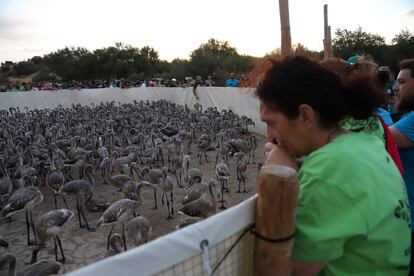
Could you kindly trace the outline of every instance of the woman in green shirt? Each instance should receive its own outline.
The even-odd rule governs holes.
[[[268,142],[265,147],[267,154],[266,164],[273,164],[289,166],[297,170],[295,157],[308,156],[299,171],[300,191],[296,226],[295,243],[292,255],[293,275],[407,275],[410,261],[410,214],[405,186],[398,170],[381,141],[374,136],[365,132],[352,132],[342,129],[340,123],[344,118],[351,117],[361,120],[371,117],[381,102],[381,91],[376,90],[373,80],[369,75],[359,74],[347,79],[340,77],[317,63],[302,57],[288,57],[281,61],[270,60],[270,65],[257,89],[260,105],[261,118],[267,125],[267,136],[270,141],[277,140],[277,145]]]

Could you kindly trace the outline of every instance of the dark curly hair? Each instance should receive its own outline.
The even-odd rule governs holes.
[[[338,125],[340,121],[346,117],[350,116],[356,119],[366,119],[374,114],[375,108],[379,107],[383,99],[381,91],[377,86],[371,74],[367,74],[361,73],[342,76],[326,68],[318,63],[301,56],[289,56],[280,61],[272,59],[268,61],[270,65],[258,86],[256,93],[260,100],[270,107],[285,114],[289,118],[293,119],[298,117],[298,109],[301,104],[307,104],[313,108],[318,114],[321,126],[327,128]]]
[[[407,69],[411,70],[411,76],[414,80],[414,59],[407,59],[400,61],[399,66],[401,71],[402,70]]]

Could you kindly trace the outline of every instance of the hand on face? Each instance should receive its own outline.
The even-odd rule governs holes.
[[[298,169],[295,157],[293,157],[283,145],[278,145],[269,142],[265,144],[265,165],[282,165],[290,167],[296,170],[298,170]]]

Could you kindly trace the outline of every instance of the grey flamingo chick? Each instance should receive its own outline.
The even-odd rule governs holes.
[[[202,182],[200,178],[195,178],[196,182],[194,183],[186,189],[186,194],[184,195],[182,203],[185,204],[192,201],[196,200],[202,196],[204,194],[208,192],[209,183],[214,182],[213,184],[218,185],[218,181],[212,178],[208,181],[208,183]]]
[[[46,177],[46,185],[52,190],[54,197],[55,209],[57,209],[57,192],[59,191],[60,187],[64,185],[65,182],[65,178],[63,173],[57,169],[54,163],[53,158],[51,158],[50,166],[50,170]],[[65,204],[66,208],[69,208],[64,195],[62,193],[62,197]]]
[[[236,193],[242,193],[240,192],[247,193],[246,186],[246,179],[247,179],[246,175],[247,167],[247,163],[244,157],[244,154],[240,152],[236,153],[235,152],[234,156],[236,159],[236,171],[238,183],[238,191],[237,189]],[[240,190],[241,186],[241,183],[243,183],[244,189],[243,191]]]
[[[228,165],[226,164],[224,160],[221,161],[221,162],[216,165],[215,172],[218,181],[219,180],[221,184],[221,198],[220,202],[221,204],[220,209],[225,209],[224,202],[224,192],[227,191],[228,191],[227,180],[228,182],[228,177],[230,176],[229,169]]]
[[[109,243],[110,249],[102,253],[97,259],[98,260],[100,260],[113,256],[122,252],[122,248],[123,242],[121,235],[117,233],[113,233],[111,237]]]
[[[30,265],[29,265],[25,267],[17,273],[17,276],[44,276],[48,275],[61,274],[63,268],[61,264],[59,262],[46,260],[43,260]]]
[[[90,164],[85,167],[85,174],[88,180],[82,179],[78,179],[70,181],[61,186],[58,192],[59,194],[68,195],[72,195],[76,196],[76,206],[78,217],[79,223],[79,227],[82,229],[86,227],[88,231],[93,232],[96,230],[91,228],[88,223],[84,214],[83,209],[83,199],[86,203],[91,199],[93,194],[93,190],[95,183],[93,174],[94,174],[93,168]],[[81,215],[86,224],[84,225],[82,224]]]
[[[177,186],[179,187],[183,187],[181,186],[182,172],[182,158],[179,156],[175,156],[172,160],[172,167],[171,171],[172,173],[175,177],[177,182]],[[178,179],[177,171],[179,171],[179,177]]]
[[[35,207],[39,205],[43,202],[43,196],[39,189],[32,187],[24,187],[15,191],[9,199],[8,204],[3,208],[2,215],[6,218],[10,218],[14,214],[20,212],[25,211],[26,215],[27,242],[28,245],[38,244],[37,243],[35,231],[35,228],[32,216],[32,212]],[[34,244],[30,239],[30,226],[32,230],[34,237]]]
[[[0,209],[2,209],[7,202],[13,190],[13,185],[8,173],[4,165],[4,161],[0,157],[0,170],[2,174],[2,176],[0,179]]]
[[[128,221],[127,226],[127,232],[129,240],[132,240],[132,243],[136,246],[142,243],[147,242],[151,234],[152,228],[149,221],[144,217],[142,216],[138,216]]]
[[[180,210],[180,211],[189,216],[205,218],[212,213],[215,213],[217,208],[217,200],[215,196],[213,191],[215,184],[215,182],[210,182],[209,180],[209,191],[210,201],[206,199],[206,196],[203,196],[196,200],[190,202],[184,205]]]
[[[31,265],[37,262],[37,254],[46,246],[46,242],[52,237],[53,238],[54,246],[55,260],[64,263],[65,259],[61,242],[59,235],[65,223],[74,216],[73,212],[67,209],[59,209],[50,211],[42,215],[36,222],[36,232],[39,242],[32,253]],[[59,261],[57,249],[58,245],[60,250],[62,258]]]
[[[203,220],[203,218],[199,217],[194,217],[188,216],[185,214],[181,212],[177,212],[180,214],[185,217],[180,219],[180,223],[176,226],[176,230],[177,229],[183,228],[187,226],[198,222]]]
[[[249,137],[249,138],[251,142],[252,147],[250,153],[249,152],[249,157],[247,161],[247,164],[249,164],[250,160],[251,156],[252,158],[252,163],[255,164],[254,153],[255,155],[255,150],[257,149],[258,145],[257,137],[253,134]]]
[[[133,217],[133,214],[136,208],[138,208],[141,203],[137,201],[129,199],[121,199],[121,200],[114,202],[103,214],[99,220],[97,224],[97,228],[103,225],[111,225],[111,229],[108,235],[107,240],[107,249],[109,249],[109,243],[114,227],[118,224],[122,224],[122,237],[125,251],[127,250],[126,246],[124,226],[124,223]]]
[[[86,209],[91,212],[102,212],[106,210],[110,205],[110,203],[106,200],[99,198],[92,197],[89,201],[85,202]]]
[[[174,180],[169,176],[167,176],[167,168],[164,167],[162,171],[163,171],[163,176],[162,181],[157,185],[161,188],[162,192],[162,203],[164,206],[164,197],[165,197],[167,204],[168,211],[168,215],[167,219],[171,219],[174,214],[173,199]],[[170,201],[168,198],[168,194],[170,191]],[[171,208],[170,210],[170,206],[171,204]]]
[[[104,168],[105,172],[105,181],[113,186],[118,189],[122,190],[122,186],[128,181],[132,180],[132,179],[129,175],[123,174],[110,175],[110,168],[109,163],[110,165],[110,159],[107,157],[103,159],[103,161],[101,163],[101,168]]]
[[[163,179],[164,174],[162,170],[158,169],[154,169],[144,168],[141,173],[141,179],[149,182],[152,184],[156,185],[160,184]],[[154,202],[155,204],[153,208],[154,210],[158,209],[157,204],[157,196],[156,189],[154,189]]]
[[[156,190],[157,186],[152,184],[147,181],[138,182],[136,181],[129,181],[124,184],[124,185],[122,190],[124,194],[125,198],[127,198],[136,201],[141,205],[143,201],[142,189],[145,187],[152,188],[150,189]],[[136,217],[135,211],[134,211],[132,216]]]
[[[183,164],[182,166],[184,174],[184,181],[186,182],[187,186],[191,180],[195,177],[200,177],[202,180],[203,175],[202,171],[198,168],[191,168],[190,170],[190,157],[189,155],[185,155],[183,158]]]

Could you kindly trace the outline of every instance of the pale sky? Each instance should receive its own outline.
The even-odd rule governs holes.
[[[22,61],[37,55],[41,56],[66,46],[85,47],[92,51],[98,48],[114,46],[115,42],[122,42],[139,48],[148,45],[158,51],[160,58],[170,61],[175,58],[189,58],[189,54],[210,38],[228,41],[240,53],[260,57],[280,46],[279,0],[210,0],[206,1],[192,0],[17,0],[0,0],[0,62],[9,61]],[[329,17],[333,37],[336,29],[340,28],[355,31],[360,25],[365,31],[385,36],[388,44],[394,35],[406,29],[414,33],[414,0],[289,0],[292,44],[300,43],[312,50],[322,50],[323,28],[323,5],[328,3]]]

